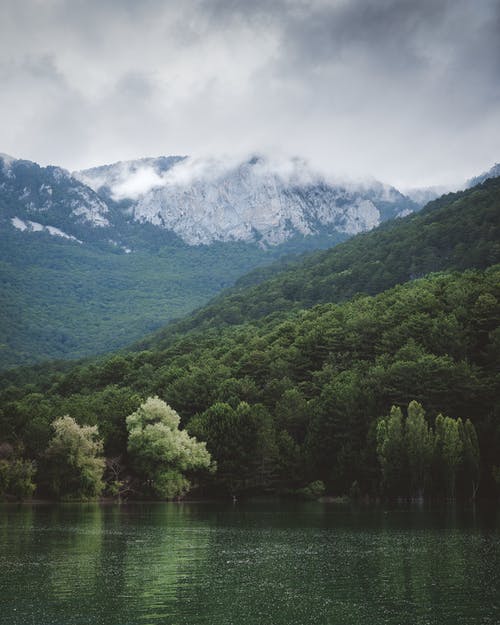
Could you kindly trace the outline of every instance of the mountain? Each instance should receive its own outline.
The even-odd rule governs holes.
[[[468,189],[469,188],[477,185],[491,178],[500,177],[500,163],[497,163],[491,167],[488,171],[484,172],[478,176],[474,177],[467,181],[466,185]]]
[[[74,178],[64,169],[52,166],[42,167],[30,161],[16,159],[0,153],[0,217],[4,225],[8,219],[15,228],[36,232],[47,228],[67,226],[72,229],[95,228],[104,228],[109,227],[110,210],[106,203],[91,189]],[[55,236],[63,236],[56,233]]]
[[[216,241],[234,241],[255,242],[265,245],[278,245],[298,235],[338,234],[351,235],[370,229],[386,219],[400,216],[416,209],[416,204],[392,187],[378,182],[352,184],[332,183],[310,169],[306,163],[297,159],[283,162],[273,162],[263,157],[256,157],[237,163],[213,159],[193,159],[185,157],[161,158],[118,163],[75,173],[77,178],[92,188],[102,197],[117,204],[136,222],[149,223],[173,232],[190,245],[210,244]]]
[[[52,359],[77,358],[121,348],[201,305],[250,270],[287,255],[331,246],[386,219],[413,209],[415,205],[393,188],[374,182],[364,186],[331,186],[300,162],[277,165],[260,158],[233,165],[211,160],[200,161],[172,156],[109,165],[74,174],[58,167],[41,167],[35,163],[2,155],[0,159],[0,332],[0,368]]]
[[[428,203],[449,192],[456,189],[451,189],[444,186],[431,186],[429,187],[423,187],[413,188],[405,190],[405,195],[418,205],[419,207],[423,207]]]
[[[480,483],[480,496],[494,496],[500,449],[499,411],[500,377],[500,264],[500,214],[500,179],[490,179],[475,188],[438,199],[420,213],[388,223],[333,248],[292,262],[269,278],[270,269],[242,279],[238,286],[193,316],[142,343],[146,349],[108,356],[71,367],[40,367],[4,373],[0,386],[0,440],[22,442],[28,459],[43,459],[54,418],[68,413],[80,423],[97,423],[109,458],[121,458],[123,475],[128,477],[126,419],[147,397],[157,395],[178,411],[184,428],[206,443],[219,468],[217,474],[204,482],[205,492],[221,495],[286,491],[322,480],[330,494],[367,493],[377,497],[386,492],[378,460],[378,421],[396,405],[405,411],[412,399],[418,401],[426,411],[423,453],[427,453],[427,427],[438,444],[443,422],[454,428],[459,467],[452,477],[438,445],[426,478],[426,495],[444,499],[454,492],[469,499],[472,482]],[[401,479],[396,494],[407,497],[412,487],[404,460],[394,470]],[[467,453],[466,430],[477,432],[480,459]]]

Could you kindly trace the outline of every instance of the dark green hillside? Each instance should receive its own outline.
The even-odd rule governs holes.
[[[287,248],[262,250],[256,246],[240,243],[229,243],[190,247],[175,237],[161,232],[157,234],[158,244],[154,245],[154,228],[149,228],[148,242],[129,240],[135,251],[129,254],[108,244],[79,244],[43,233],[18,232],[9,225],[0,232],[0,369],[52,359],[73,359],[112,351],[130,344],[174,318],[179,318],[206,302],[217,293],[233,284],[238,277],[258,265],[268,263]]]
[[[394,288],[375,297],[360,297],[343,304],[323,304],[306,311],[291,312],[281,321],[272,316],[235,328],[217,329],[185,337],[168,348],[110,357],[100,363],[83,364],[66,373],[31,372],[28,385],[4,388],[0,398],[0,441],[23,443],[25,454],[38,459],[48,443],[51,420],[68,413],[82,423],[97,423],[109,456],[120,454],[126,463],[126,435],[124,420],[147,396],[158,395],[178,411],[189,431],[206,440],[220,470],[205,487],[217,492],[295,488],[322,479],[330,492],[343,493],[351,489],[374,493],[384,491],[377,458],[376,421],[394,405],[405,407],[412,399],[422,403],[431,427],[438,413],[471,421],[478,433],[481,452],[481,494],[492,494],[494,469],[500,457],[500,266],[484,271],[433,275]],[[440,454],[429,469],[427,493],[443,497],[448,491]],[[465,456],[457,470],[457,493],[468,496],[470,473]],[[396,494],[410,494],[410,483],[402,481]]]
[[[240,285],[188,318],[143,343],[148,349],[112,356],[71,368],[41,367],[5,373],[0,382],[0,439],[16,447],[23,456],[40,461],[39,483],[44,484],[43,461],[53,419],[68,414],[84,424],[98,424],[106,455],[119,459],[124,471],[128,471],[126,419],[147,397],[158,395],[175,409],[190,432],[206,442],[218,465],[218,473],[203,482],[205,491],[218,493],[297,489],[320,479],[331,493],[362,492],[407,495],[423,491],[434,496],[470,496],[480,480],[479,495],[494,495],[500,478],[500,265],[488,267],[500,259],[500,180],[496,179],[468,191],[446,196],[429,205],[421,214],[400,220],[324,252],[305,257],[302,263],[288,261],[286,270],[258,283],[271,269],[241,281]],[[426,470],[416,485],[412,471],[417,451],[426,459]],[[475,431],[479,437],[480,465],[475,450]],[[421,432],[420,442],[411,441],[409,432]],[[437,269],[458,270],[421,276]],[[358,294],[383,290],[376,296]],[[398,454],[387,452],[400,446]]]
[[[431,272],[451,269],[484,268],[500,261],[500,178],[493,178],[476,187],[462,192],[446,195],[428,204],[420,213],[386,223],[375,230],[355,237],[327,251],[315,253],[296,262],[290,261],[285,267],[278,265],[256,270],[240,279],[236,286],[181,322],[168,326],[159,333],[140,343],[139,348],[167,345],[188,331],[235,325],[273,313],[309,307],[319,303],[344,301],[359,293],[374,295],[398,284],[421,277]]]

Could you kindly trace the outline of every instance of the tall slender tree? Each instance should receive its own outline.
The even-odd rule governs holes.
[[[406,447],[409,469],[412,495],[422,497],[428,477],[432,459],[433,446],[434,440],[433,433],[426,421],[424,408],[416,400],[409,403],[406,424]]]

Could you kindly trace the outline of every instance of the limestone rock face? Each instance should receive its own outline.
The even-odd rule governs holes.
[[[405,214],[417,207],[413,202],[392,187],[375,181],[368,184],[344,184],[331,182],[311,170],[303,161],[296,159],[284,162],[273,162],[260,156],[238,163],[212,159],[192,159],[185,157],[162,157],[114,164],[80,172],[76,176],[103,197],[119,203],[134,221],[152,224],[175,233],[190,245],[210,244],[216,241],[234,241],[257,242],[266,245],[277,245],[296,235],[312,235],[324,232],[352,235],[373,228],[385,219]]]

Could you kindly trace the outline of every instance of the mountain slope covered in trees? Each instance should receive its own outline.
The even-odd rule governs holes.
[[[0,369],[52,359],[74,359],[110,351],[126,345],[203,304],[249,270],[289,254],[328,247],[383,220],[417,208],[413,202],[389,186],[374,182],[366,188],[332,186],[312,175],[305,165],[297,164],[294,180],[279,175],[268,162],[245,162],[207,177],[205,166],[168,178],[185,159],[178,157],[147,159],[97,168],[77,177],[58,167],[42,167],[32,162],[0,154]]]
[[[259,284],[260,275],[246,278],[242,285],[185,321],[144,343],[145,348],[65,368],[46,366],[4,373],[0,382],[0,440],[15,448],[18,455],[42,466],[51,435],[51,422],[68,414],[81,424],[96,425],[113,467],[133,481],[126,420],[148,397],[157,396],[179,413],[182,427],[205,442],[218,470],[204,478],[203,487],[206,493],[288,491],[316,492],[321,481],[330,493],[360,492],[406,496],[424,491],[433,496],[470,496],[471,491],[491,496],[500,477],[500,282],[499,179],[494,179],[466,192],[448,195],[428,206],[422,213],[358,237],[327,252],[313,255]],[[42,491],[47,478],[42,471],[38,478]]]
[[[38,380],[31,374],[30,384],[5,387],[0,396],[0,440],[20,445],[26,458],[42,459],[51,435],[50,422],[68,413],[82,424],[98,424],[106,455],[127,464],[127,433],[124,420],[148,397],[158,395],[178,412],[187,431],[205,441],[219,471],[205,482],[206,493],[250,492],[303,487],[309,483],[323,480],[329,492],[341,494],[353,489],[376,494],[385,492],[378,455],[377,424],[393,405],[404,408],[413,400],[420,402],[437,436],[443,423],[434,419],[441,413],[464,424],[469,419],[478,435],[481,458],[481,494],[492,494],[500,450],[500,330],[500,266],[483,271],[433,275],[401,285],[374,297],[364,296],[342,304],[323,304],[306,311],[291,312],[283,321],[272,316],[234,328],[214,330],[183,339],[166,349],[110,357],[102,362],[82,365],[66,373],[42,373]],[[426,467],[426,494],[449,495],[447,483],[439,467],[444,458],[437,456]],[[459,456],[454,476],[456,492],[469,497],[471,477],[464,457]],[[411,482],[400,484],[399,495],[411,495]],[[404,457],[398,470],[404,473],[407,467]]]
[[[373,295],[398,284],[421,277],[431,272],[447,269],[485,268],[500,261],[500,178],[493,178],[474,188],[461,192],[448,194],[430,203],[419,213],[389,222],[368,233],[361,234],[327,251],[313,253],[301,259],[278,263],[265,268],[256,270],[240,279],[234,288],[224,293],[198,311],[139,343],[140,348],[167,345],[187,332],[238,324],[270,314],[310,307],[319,303],[344,301],[360,293]]]

